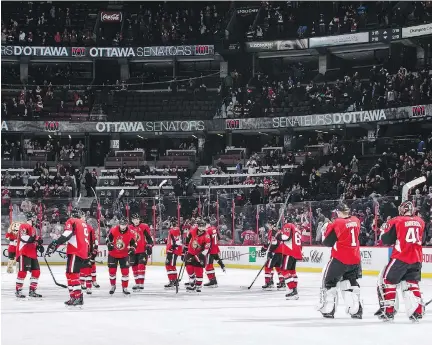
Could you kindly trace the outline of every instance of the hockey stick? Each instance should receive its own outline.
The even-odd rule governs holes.
[[[176,278],[176,294],[178,294],[179,289],[179,285],[183,275],[184,269],[184,261],[183,261],[179,271],[179,275],[177,280]]]
[[[424,306],[427,306],[432,303],[432,299],[430,300],[424,304],[426,305]]]
[[[44,260],[51,275],[55,284],[56,285],[63,288],[69,288],[66,285],[58,283],[55,278],[50,266],[46,258],[46,253],[44,256]]]
[[[268,261],[267,259],[266,261],[257,274],[255,278],[247,289],[250,290],[259,276],[266,265]]]

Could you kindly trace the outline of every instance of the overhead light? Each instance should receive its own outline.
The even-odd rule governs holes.
[[[69,135],[69,139],[71,139],[71,135]]]
[[[216,134],[219,136],[223,137],[223,135],[221,134]]]
[[[299,137],[302,137],[302,134],[300,134]]]
[[[140,135],[136,135],[140,138],[142,139],[144,138]]]
[[[48,135],[49,139],[52,139],[51,135]]]
[[[195,138],[198,138],[194,135],[191,135]]]

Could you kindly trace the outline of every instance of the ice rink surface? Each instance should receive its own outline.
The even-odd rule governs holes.
[[[258,272],[253,270],[228,269],[226,276],[216,267],[219,289],[203,289],[200,295],[187,293],[182,285],[178,295],[173,291],[165,291],[162,286],[168,282],[164,267],[147,266],[145,292],[125,297],[121,294],[119,271],[117,278],[117,292],[112,296],[108,295],[109,285],[107,267],[98,266],[98,281],[101,287],[90,296],[85,295],[85,304],[82,309],[69,310],[62,303],[68,299],[68,290],[55,286],[46,267],[42,267],[38,292],[44,296],[41,301],[27,300],[18,302],[14,296],[16,274],[6,274],[6,268],[2,266],[1,345],[112,345],[134,344],[163,345],[247,345],[288,344],[299,345],[382,345],[431,344],[432,310],[427,311],[424,319],[418,324],[411,323],[405,314],[403,303],[400,311],[393,323],[383,323],[372,315],[377,310],[376,277],[365,277],[360,280],[365,308],[362,320],[354,320],[344,313],[344,306],[340,305],[334,320],[324,319],[315,308],[319,297],[320,273],[299,273],[299,289],[300,299],[296,301],[284,300],[285,291],[262,291],[263,273],[251,290],[242,290],[239,286],[248,286]],[[432,297],[432,280],[424,280],[421,285],[426,300]],[[65,283],[64,266],[52,266],[58,282]],[[24,291],[27,296],[29,283],[27,275]]]

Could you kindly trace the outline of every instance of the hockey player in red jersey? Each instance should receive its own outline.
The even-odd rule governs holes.
[[[87,225],[89,241],[88,258],[84,265],[81,269],[80,274],[81,288],[86,291],[87,294],[92,294],[92,270],[95,265],[95,258],[98,252],[98,242],[95,236],[95,232],[92,226],[86,223],[86,216],[83,211],[81,215],[81,220]]]
[[[243,241],[242,245],[249,245],[251,246],[256,245],[258,236],[257,233],[251,230],[244,230],[240,235],[240,237]]]
[[[281,274],[284,276],[288,291],[286,295],[286,299],[298,299],[297,284],[298,286],[298,278],[296,272],[296,266],[297,260],[302,260],[302,255],[301,230],[291,223],[286,223],[280,231],[275,235],[276,240],[280,243],[282,251],[282,257]]]
[[[136,247],[135,253],[130,256],[130,262],[135,280],[135,285],[131,288],[135,292],[141,291],[144,289],[144,285],[147,261],[148,261],[148,257],[152,255],[153,240],[150,233],[150,229],[148,225],[144,223],[141,223],[141,220],[139,214],[133,214],[131,218],[132,224],[129,224],[128,229],[135,235]]]
[[[361,261],[359,241],[360,227],[360,222],[358,218],[354,216],[350,216],[350,210],[346,204],[341,203],[335,208],[338,216],[333,223],[326,223],[322,229],[323,234],[322,239],[325,246],[332,247],[330,260],[324,270],[323,277],[323,285],[321,289],[320,304],[318,309],[325,318],[333,318],[336,310],[338,298],[338,287],[339,287],[346,306],[346,311],[353,318],[358,319],[362,318],[363,309],[360,298],[360,287],[357,280],[361,275]]]
[[[220,251],[218,244],[220,238],[219,233],[216,227],[206,223],[207,228],[206,230],[210,238],[210,246],[207,263],[205,269],[209,282],[203,285],[206,287],[210,287],[217,288],[217,282],[213,263],[216,261],[225,273],[225,266],[221,259],[219,255]]]
[[[14,273],[14,267],[16,263],[16,255],[17,241],[19,229],[21,223],[15,222],[13,222],[9,227],[8,231],[5,236],[8,241],[9,239],[8,250],[7,248],[8,254],[7,273]]]
[[[197,228],[192,228],[186,240],[186,245],[183,251],[185,255],[184,258],[186,269],[190,279],[190,283],[186,288],[188,292],[201,292],[201,288],[203,279],[203,273],[206,262],[206,258],[210,245],[210,238],[206,230],[206,224],[200,220]]]
[[[129,295],[131,293],[127,290],[129,278],[129,257],[135,254],[136,247],[135,234],[128,229],[128,222],[126,218],[120,218],[119,225],[112,228],[109,233],[106,244],[108,249],[108,262],[110,285],[111,283],[110,295],[114,294],[116,287],[116,278],[117,266],[120,265],[121,274],[122,290],[125,295]]]
[[[277,290],[282,289],[286,287],[285,278],[281,272],[282,260],[282,248],[281,246],[271,247],[272,243],[278,243],[275,239],[277,232],[276,225],[271,221],[267,223],[268,230],[267,239],[267,243],[265,243],[261,249],[261,254],[265,254],[267,251],[267,259],[266,264],[264,268],[265,285],[261,288],[265,290],[274,288],[273,273],[273,268],[277,272],[279,281],[277,285]],[[271,248],[271,252],[269,249]]]
[[[82,211],[78,209],[73,209],[71,212],[71,217],[65,222],[64,231],[58,239],[51,242],[47,249],[47,256],[55,252],[58,246],[67,243],[66,251],[67,255],[67,259],[66,276],[70,295],[70,299],[64,303],[68,306],[78,306],[83,305],[83,296],[79,279],[79,275],[82,267],[84,268],[88,259],[90,242],[89,235],[89,231],[86,223],[81,219],[82,215]]]
[[[16,256],[19,263],[19,268],[17,273],[16,288],[15,294],[17,298],[26,298],[22,293],[23,284],[28,271],[31,272],[30,282],[29,297],[38,298],[43,297],[36,292],[40,275],[40,268],[37,256],[37,251],[43,253],[44,249],[43,245],[43,240],[36,234],[36,230],[33,226],[36,222],[36,215],[32,212],[28,212],[26,215],[26,222],[20,225],[17,238],[17,247]]]
[[[166,255],[165,267],[168,275],[169,283],[165,285],[165,289],[172,289],[176,287],[178,277],[176,267],[176,263],[178,256],[181,256],[183,251],[182,240],[182,235],[180,229],[177,227],[171,227],[168,233],[166,249],[167,257]]]
[[[421,218],[415,215],[414,207],[411,201],[405,201],[399,207],[399,216],[389,220],[381,226],[382,231],[381,238],[383,244],[389,245],[393,245],[393,250],[391,256],[390,261],[381,273],[379,277],[378,295],[380,303],[380,308],[375,314],[380,319],[386,321],[393,320],[398,308],[397,297],[397,285],[400,284],[405,305],[406,313],[410,320],[417,321],[423,317],[425,310],[425,305],[422,299],[419,284],[421,278],[422,256],[422,245],[425,239],[424,233],[425,223]]]

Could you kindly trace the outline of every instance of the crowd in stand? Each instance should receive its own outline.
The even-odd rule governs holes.
[[[428,2],[415,2],[396,5],[386,2],[323,2],[319,3],[307,2],[290,1],[286,2],[264,2],[264,12],[263,19],[257,23],[256,28],[250,27],[247,37],[251,39],[272,39],[277,38],[284,39],[346,34],[365,30],[373,24],[381,28],[406,26],[411,23],[423,23],[432,19],[432,5]]]
[[[282,113],[286,115],[293,114],[300,115],[378,109],[411,105],[428,104],[432,98],[432,78],[428,69],[424,68],[418,72],[411,72],[402,66],[396,74],[390,74],[386,68],[373,66],[368,75],[361,76],[357,71],[351,76],[345,75],[343,79],[339,79],[334,82],[315,83],[314,81],[307,82],[301,77],[290,76],[286,78],[259,73],[244,86],[227,90],[222,108],[222,116],[234,118],[243,117],[254,117],[275,116]]]

